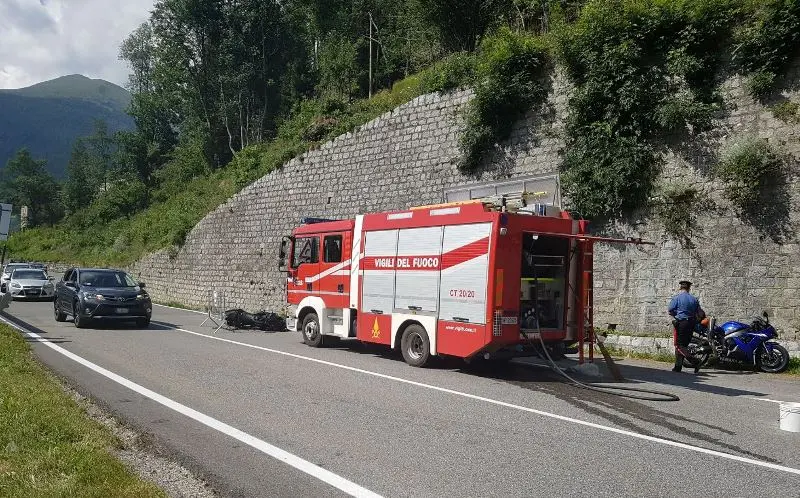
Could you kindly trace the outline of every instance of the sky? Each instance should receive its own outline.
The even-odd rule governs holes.
[[[82,74],[91,78],[100,78],[122,86],[126,83],[128,72],[126,64],[118,59],[119,47],[122,41],[149,16],[155,0],[0,0],[0,88],[20,88],[68,74]]]

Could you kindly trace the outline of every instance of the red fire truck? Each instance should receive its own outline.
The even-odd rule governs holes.
[[[289,329],[300,331],[306,344],[319,348],[329,336],[354,339],[400,349],[407,364],[424,367],[435,356],[502,358],[530,354],[531,338],[553,345],[578,342],[583,362],[583,342],[592,339],[592,244],[601,238],[587,236],[587,223],[551,205],[536,205],[511,210],[503,199],[500,203],[475,200],[412,208],[407,210],[360,215],[348,220],[307,219],[281,242],[281,269],[287,273],[287,301],[293,310],[288,321]]]

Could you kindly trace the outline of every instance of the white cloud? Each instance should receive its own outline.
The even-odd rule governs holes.
[[[146,20],[155,0],[0,0],[0,88],[19,88],[68,74],[78,73],[93,78],[100,78],[122,85],[127,81],[128,69],[123,61],[118,60],[119,47],[122,41],[139,25]]]

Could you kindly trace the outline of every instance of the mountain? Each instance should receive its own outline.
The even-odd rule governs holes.
[[[68,75],[20,89],[0,90],[0,167],[5,167],[6,162],[21,148],[27,147],[36,159],[46,159],[48,170],[58,178],[64,178],[74,140],[93,134],[95,120],[101,119],[107,123],[110,132],[133,129],[134,125],[132,118],[124,112],[130,102],[131,96],[125,89],[101,79],[91,79],[81,75]]]
[[[39,83],[25,88],[13,90],[0,90],[0,93],[7,93],[27,97],[79,99],[96,103],[124,112],[131,100],[131,95],[127,90],[112,83],[99,79],[91,79],[82,75],[74,74]]]

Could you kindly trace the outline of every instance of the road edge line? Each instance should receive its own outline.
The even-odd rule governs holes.
[[[207,312],[200,311],[198,310],[194,310],[185,308],[181,308],[177,307],[153,302],[152,305],[175,310],[190,312],[203,315],[207,315]]]
[[[238,440],[247,445],[306,474],[330,485],[354,497],[375,498],[382,497],[378,494],[289,452],[275,446],[214,418],[164,396],[104,368],[51,342],[46,338],[0,315],[0,320],[6,324],[58,353],[135,392],[221,433]]]

